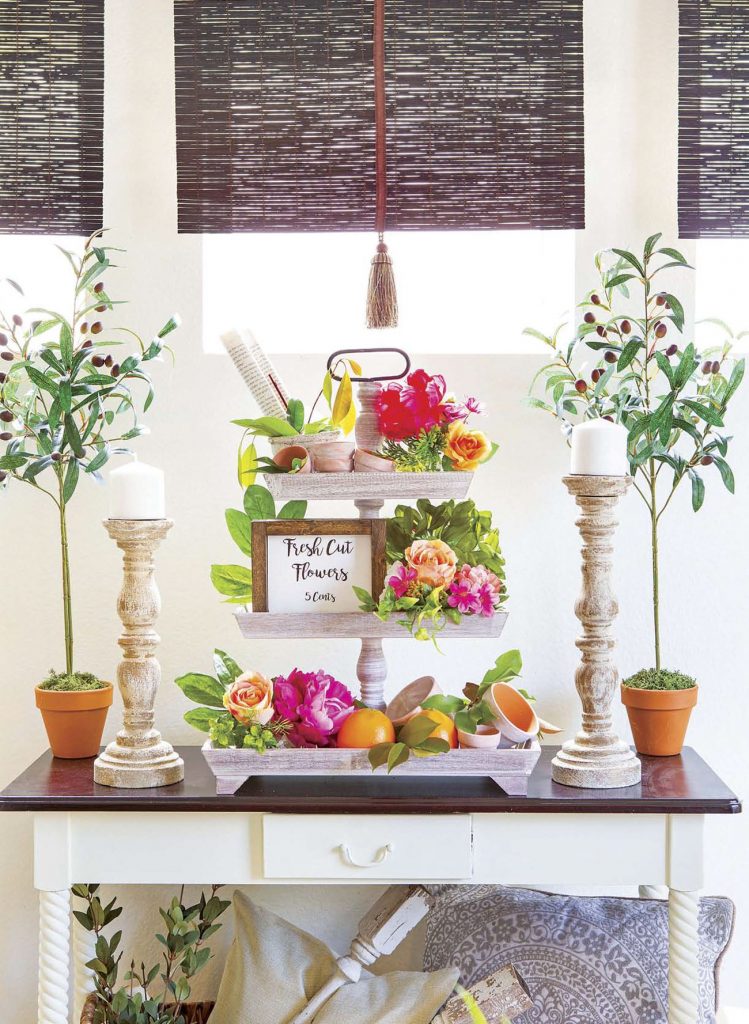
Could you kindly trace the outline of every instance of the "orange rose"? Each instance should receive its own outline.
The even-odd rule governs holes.
[[[405,552],[405,558],[408,565],[416,571],[418,582],[436,587],[450,584],[455,575],[457,563],[457,557],[453,550],[444,542],[440,540],[418,539]]]
[[[491,452],[491,445],[484,432],[469,429],[462,420],[452,422],[448,428],[446,445],[444,453],[452,464],[454,469],[459,471],[472,470],[489,456]]]
[[[254,672],[249,672],[238,677],[224,695],[223,700],[224,706],[239,723],[245,726],[249,726],[255,723],[265,725],[272,717],[275,711],[272,704],[273,690],[272,683],[260,673]]]

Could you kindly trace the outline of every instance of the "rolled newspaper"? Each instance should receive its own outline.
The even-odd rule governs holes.
[[[231,330],[221,335],[222,342],[237,369],[256,401],[263,415],[285,417],[287,408],[288,396],[273,367],[257,341],[249,330],[241,332]]]

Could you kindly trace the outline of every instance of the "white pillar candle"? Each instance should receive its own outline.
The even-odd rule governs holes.
[[[109,472],[109,518],[115,520],[165,520],[165,499],[164,474],[162,470],[137,461],[137,457],[133,455],[133,461]]]
[[[571,475],[624,476],[628,474],[627,444],[627,432],[626,427],[601,418],[584,422],[573,427],[571,439]]]

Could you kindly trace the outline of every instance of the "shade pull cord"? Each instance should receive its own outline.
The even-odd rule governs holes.
[[[371,261],[367,297],[366,321],[367,327],[376,329],[397,327],[398,313],[397,295],[391,258],[384,240],[387,205],[386,101],[385,78],[385,39],[384,34],[385,0],[374,0],[373,52],[374,72],[376,207],[375,225],[378,236],[376,252]]]

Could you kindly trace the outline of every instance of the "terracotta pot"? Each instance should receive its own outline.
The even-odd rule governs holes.
[[[332,441],[316,445],[311,452],[314,471],[319,473],[332,472],[352,472],[354,467],[354,458],[355,446],[352,442]]]
[[[672,756],[680,753],[683,745],[692,708],[696,705],[698,696],[698,685],[691,688],[680,690],[648,690],[621,686],[622,701],[626,708],[636,748],[640,754],[656,756]]]
[[[273,457],[273,461],[280,469],[291,470],[294,459],[305,460],[302,466],[297,472],[303,474],[311,472],[311,461],[308,450],[303,445],[290,445],[275,452]]]
[[[372,472],[395,473],[395,464],[392,460],[363,449],[357,449],[354,458],[354,470],[357,472]]]
[[[484,695],[484,701],[489,707],[506,744],[522,743],[535,737],[539,731],[539,721],[531,704],[510,683],[498,682],[490,686]]]
[[[481,724],[477,726],[475,734],[467,733],[459,729],[458,734],[459,745],[461,748],[480,749],[497,749],[499,745],[501,736],[499,729],[490,725]]]
[[[113,685],[107,682],[101,689],[78,691],[61,691],[47,690],[35,687],[36,706],[40,709],[53,755],[60,758],[86,758],[98,755],[107,712],[113,701]]]
[[[434,677],[430,676],[422,676],[413,681],[397,693],[387,706],[385,714],[392,720],[394,725],[399,726],[406,722],[420,711],[422,702],[431,696],[442,692]]]

